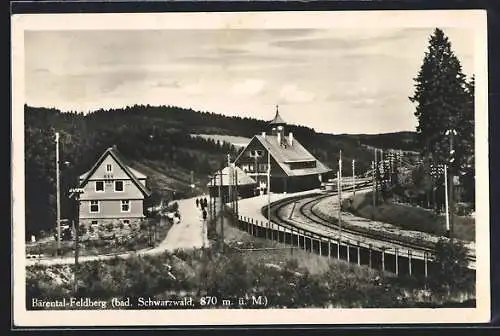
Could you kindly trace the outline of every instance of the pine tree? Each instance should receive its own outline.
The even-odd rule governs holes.
[[[449,158],[449,138],[444,133],[449,129],[455,129],[459,134],[454,139],[458,139],[464,126],[464,120],[469,120],[468,109],[469,95],[467,91],[467,82],[460,63],[451,48],[451,43],[442,30],[436,28],[429,40],[429,46],[424,58],[421,68],[415,81],[416,90],[410,101],[417,104],[415,115],[418,119],[417,134],[418,142],[423,156],[430,157],[433,162],[447,162]],[[457,154],[463,152],[457,148]]]

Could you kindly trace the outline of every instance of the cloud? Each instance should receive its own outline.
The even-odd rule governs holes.
[[[178,81],[170,81],[160,80],[158,81],[152,85],[153,87],[168,88],[179,88],[180,86],[180,85]]]
[[[312,101],[315,97],[315,94],[301,89],[293,84],[286,84],[280,91],[279,97],[280,95],[281,102],[286,103],[303,103]]]
[[[376,29],[370,32],[353,30],[339,30],[335,32],[333,37],[331,32],[328,32],[328,36],[319,36],[311,38],[296,38],[276,41],[269,43],[273,46],[287,49],[298,50],[328,50],[332,49],[343,50],[357,49],[371,46],[375,46],[385,42],[394,42],[407,40],[417,34],[421,35],[423,31],[427,32],[427,30],[417,29],[406,29],[394,30],[395,29],[386,30]]]
[[[266,55],[266,51],[262,50],[252,54],[247,54],[227,55],[223,57],[219,55],[210,56],[188,56],[174,59],[173,62],[177,62],[181,64],[200,65],[218,65],[222,66],[233,65],[246,65],[249,63],[257,63],[261,66],[269,65],[290,64],[288,63],[297,64],[305,63],[303,58],[302,58],[291,55],[278,55],[272,56]]]
[[[236,84],[232,87],[232,92],[238,95],[254,96],[260,92],[261,92],[265,85],[265,81],[258,79],[247,79],[246,81],[240,82]]]

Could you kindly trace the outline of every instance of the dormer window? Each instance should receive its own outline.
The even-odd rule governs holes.
[[[106,172],[112,172],[112,164],[107,164],[106,167]]]
[[[123,192],[124,190],[124,188],[123,181],[115,181],[115,191],[118,192]]]

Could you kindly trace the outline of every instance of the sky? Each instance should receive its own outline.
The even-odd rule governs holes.
[[[55,107],[64,111],[81,111],[85,113],[95,109],[121,107],[134,104],[173,105],[229,115],[271,120],[278,104],[281,115],[286,122],[310,127],[319,132],[331,133],[370,134],[409,130],[414,130],[417,122],[413,114],[415,108],[408,98],[414,91],[414,78],[417,74],[428,46],[428,40],[434,28],[365,28],[355,29],[245,29],[161,30],[87,30],[25,31],[25,91],[26,103],[33,106]],[[453,50],[459,59],[467,76],[474,74],[473,66],[474,36],[470,29],[440,27],[450,39]]]

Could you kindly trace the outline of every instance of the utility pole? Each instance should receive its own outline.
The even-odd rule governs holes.
[[[75,229],[75,244],[74,259],[75,257],[74,263],[75,267],[74,274],[74,289],[75,295],[78,291],[78,277],[79,259],[78,261],[79,255],[79,221],[80,199],[80,195],[85,192],[83,188],[71,188],[70,192],[74,197],[76,201],[77,207],[76,216],[76,220],[73,221],[73,225]]]
[[[377,200],[377,192],[378,188],[377,183],[378,183],[377,179],[376,174],[378,168],[377,161],[377,151],[378,151],[375,147],[374,152],[374,168],[373,172],[374,176],[374,190],[375,204]]]
[[[56,255],[60,255],[61,243],[61,233],[60,198],[60,169],[59,146],[59,132],[55,132],[56,154],[56,210],[57,232],[57,248]]]
[[[338,213],[339,231],[339,241],[341,238],[342,227],[341,208],[341,187],[342,189],[341,184],[340,171],[338,171],[337,174],[337,180],[338,188],[337,186],[339,207]]]
[[[220,212],[221,232],[221,244],[220,246],[221,252],[224,252],[224,225],[223,206],[223,202],[221,190],[222,190],[223,178],[222,168],[221,166],[220,175],[219,195],[220,207]]]
[[[339,206],[341,210],[342,202],[342,152],[340,149],[339,156],[339,186],[338,190],[339,198]],[[340,222],[340,218],[339,216],[339,220]],[[339,214],[340,216],[340,211]]]
[[[235,209],[236,219],[239,220],[239,207],[238,203],[239,199],[238,186],[238,172],[239,171],[235,170],[235,195]]]
[[[352,175],[353,191],[353,198],[355,195],[356,189],[355,172],[355,161],[353,158],[352,163]]]
[[[446,130],[446,133],[449,137],[449,161],[450,165],[448,174],[449,196],[449,225],[450,239],[453,235],[454,227],[453,211],[454,207],[454,194],[453,190],[454,182],[453,171],[452,167],[455,162],[454,137],[457,133],[454,129]]]
[[[231,204],[231,211],[235,210],[234,209],[232,205],[233,204],[232,195],[232,171],[230,159],[230,154],[227,154],[227,163],[229,171],[228,170],[229,175],[228,182],[228,196],[229,200],[228,200]]]
[[[376,193],[377,189],[376,187],[375,168],[375,163],[376,162],[372,161],[372,199],[373,203],[372,212],[372,219],[374,219],[375,210],[376,204]]]
[[[446,233],[447,237],[450,237],[450,223],[449,204],[448,185],[448,177],[447,166],[445,163],[444,167],[444,171],[445,189],[445,195],[446,221]]]
[[[271,211],[270,207],[271,201],[271,184],[270,180],[271,174],[271,170],[270,151],[268,147],[267,150],[267,154],[268,159],[267,168],[267,183],[268,203],[268,228],[271,228],[271,220],[270,222]],[[269,230],[265,231],[268,232]]]

